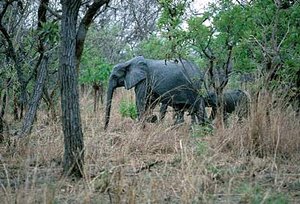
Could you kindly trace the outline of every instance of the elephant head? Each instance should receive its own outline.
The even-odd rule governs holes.
[[[147,74],[146,70],[147,66],[146,60],[141,56],[134,58],[131,60],[124,63],[117,64],[113,69],[109,80],[107,94],[106,108],[105,123],[104,129],[107,129],[110,117],[111,106],[113,94],[115,89],[119,87],[124,87],[128,90],[135,86],[142,81],[146,79]]]
[[[224,108],[223,112],[225,121],[228,116],[228,114],[232,113],[236,110],[239,117],[240,118],[244,117],[248,115],[250,100],[250,98],[247,93],[241,90],[237,89],[232,89],[234,90],[228,90],[223,93],[223,108]],[[207,96],[205,98],[205,106],[208,107],[212,107],[211,117],[209,118],[213,120],[215,118],[217,110],[217,105],[221,105],[216,93],[214,92],[209,92]]]

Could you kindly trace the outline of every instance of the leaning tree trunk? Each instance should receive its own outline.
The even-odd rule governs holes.
[[[1,6],[3,6],[3,10],[0,14],[0,31],[7,43],[6,53],[8,53],[8,57],[9,57],[13,60],[14,64],[14,68],[16,69],[16,74],[19,84],[20,93],[19,102],[21,108],[20,118],[22,118],[23,114],[23,112],[27,103],[27,93],[26,91],[27,83],[25,79],[25,76],[22,69],[22,63],[20,58],[18,55],[13,43],[12,37],[8,32],[8,31],[4,25],[2,24],[2,20],[4,15],[8,8],[9,4],[10,4],[14,1],[7,1]]]
[[[77,18],[81,2],[80,0],[76,0],[70,1],[66,0],[62,0],[62,11],[61,34],[61,45],[60,64],[60,68],[61,98],[62,120],[62,124],[64,136],[64,148],[63,169],[65,174],[70,176],[81,177],[83,176],[84,151],[83,136],[81,124],[79,102],[78,80],[76,68],[76,58],[75,54],[76,46],[76,28]]]
[[[31,101],[30,101],[28,110],[26,113],[21,131],[19,135],[19,137],[23,137],[29,134],[32,128],[36,114],[39,103],[42,95],[45,82],[47,74],[48,58],[49,57],[45,55],[41,55],[41,62],[39,66],[40,68],[39,67],[38,77],[35,86],[33,95]]]
[[[4,116],[6,107],[6,103],[7,99],[6,90],[5,91],[2,99],[2,103],[0,111],[0,142],[1,144],[4,140]]]
[[[32,128],[36,115],[37,109],[41,99],[45,82],[46,81],[48,61],[48,57],[45,53],[45,45],[44,45],[46,40],[42,35],[38,35],[38,51],[40,55],[37,65],[38,74],[36,82],[29,106],[24,118],[23,125],[20,132],[19,137],[23,137],[29,134]],[[38,22],[37,29],[38,31],[42,29],[42,24],[46,22],[46,14],[47,10],[46,7],[49,3],[49,0],[41,0],[40,3],[38,10]]]

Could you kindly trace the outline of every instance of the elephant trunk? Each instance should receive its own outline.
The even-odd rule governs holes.
[[[107,94],[106,107],[105,120],[105,124],[104,128],[105,130],[107,129],[110,117],[111,105],[112,101],[113,93],[116,87],[115,82],[114,84],[114,80],[110,80],[109,83]]]

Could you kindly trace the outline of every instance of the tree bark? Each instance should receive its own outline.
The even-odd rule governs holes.
[[[64,148],[63,169],[65,174],[69,176],[83,177],[84,151],[83,135],[82,131],[80,113],[79,103],[78,80],[76,66],[76,57],[75,53],[76,49],[76,26],[79,9],[81,4],[81,0],[75,0],[71,1],[65,0],[61,0],[62,6],[61,38],[61,43],[60,66],[59,68],[61,91],[62,126],[64,135]]]
[[[4,117],[6,106],[6,102],[7,100],[6,89],[3,95],[1,108],[0,113],[0,142],[1,144],[4,140]]]
[[[3,25],[2,20],[8,8],[13,2],[14,1],[5,1],[5,2],[0,13],[0,31],[4,37],[7,43],[6,54],[7,52],[8,57],[10,57],[14,63],[17,74],[17,78],[19,83],[20,83],[20,89],[21,95],[20,99],[21,113],[21,118],[23,114],[23,109],[24,109],[27,103],[27,95],[26,91],[27,83],[25,79],[25,76],[22,69],[20,56],[18,56],[14,46],[10,35],[6,27]]]
[[[19,134],[19,137],[23,137],[28,135],[31,131],[34,121],[40,100],[42,96],[43,90],[47,75],[48,57],[45,53],[45,49],[46,49],[44,44],[45,39],[41,36],[39,36],[38,49],[40,56],[37,65],[37,70],[38,70],[36,82],[29,106],[24,118],[23,124],[21,130]],[[43,29],[42,28],[42,23],[46,23],[46,13],[47,11],[45,7],[49,4],[49,0],[41,0],[40,3],[38,10],[38,21],[37,30]]]
[[[34,92],[32,98],[31,102],[30,100],[28,111],[27,111],[24,119],[23,124],[19,137],[23,137],[27,135],[31,132],[32,126],[33,125],[37,110],[43,91],[44,86],[47,74],[48,58],[49,57],[45,55],[41,55],[41,62],[39,66],[40,67],[37,80],[34,88]]]
[[[54,88],[52,94],[50,94],[48,93],[48,89],[45,87],[44,86],[43,93],[43,97],[44,101],[47,105],[48,106],[47,110],[49,115],[53,121],[56,121],[57,117],[55,116],[57,116],[55,108],[54,101],[55,99],[53,97],[54,93],[56,89],[57,88]]]

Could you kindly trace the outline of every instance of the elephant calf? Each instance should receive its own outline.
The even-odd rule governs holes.
[[[249,112],[250,100],[249,96],[243,91],[238,89],[233,89],[235,90],[230,90],[226,91],[223,93],[224,111],[224,120],[226,120],[227,119],[229,114],[234,112],[235,111],[240,119],[243,117],[247,116]],[[217,97],[216,93],[212,92],[210,92],[205,98],[205,106],[207,107],[211,107],[212,111],[210,117],[211,120],[215,119],[216,114],[217,110]]]

